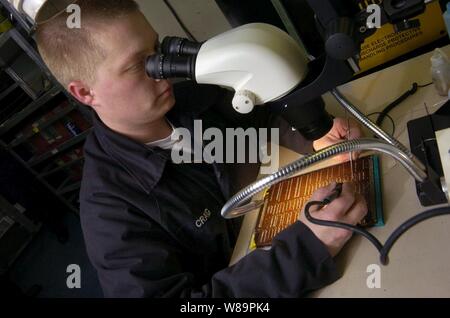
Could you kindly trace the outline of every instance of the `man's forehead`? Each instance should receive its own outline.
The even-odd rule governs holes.
[[[131,42],[124,41],[124,44],[118,55],[120,59],[124,59],[124,62],[140,56],[146,53],[151,49],[155,47],[155,45],[159,40],[158,34],[154,34],[148,38],[144,38],[140,41],[129,41]]]
[[[108,23],[102,23],[97,26],[99,28],[97,34],[104,44],[110,46],[114,50],[118,50],[118,48],[125,49],[128,47],[139,46],[145,43],[149,45],[157,39],[158,35],[142,14],[139,12],[119,18],[113,21],[108,21]]]
[[[108,57],[112,57],[122,59],[127,59],[139,54],[142,50],[147,50],[154,47],[158,40],[158,34],[151,28],[143,28],[139,29],[131,28],[124,32],[122,28],[118,28],[114,26],[103,30],[103,36],[100,37],[98,42],[107,52]]]

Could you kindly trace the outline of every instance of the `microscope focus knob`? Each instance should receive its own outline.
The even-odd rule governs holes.
[[[256,100],[256,96],[251,92],[246,90],[241,90],[243,91],[237,91],[232,101],[233,106],[236,111],[242,114],[246,114],[251,112],[253,109],[255,105]]]

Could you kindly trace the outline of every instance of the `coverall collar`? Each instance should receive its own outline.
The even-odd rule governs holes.
[[[150,193],[162,176],[167,160],[170,160],[170,151],[164,150],[160,148],[154,148],[138,142],[116,132],[112,130],[103,123],[96,113],[94,113],[93,120],[94,132],[107,153],[111,156],[126,170],[134,177],[146,193]]]

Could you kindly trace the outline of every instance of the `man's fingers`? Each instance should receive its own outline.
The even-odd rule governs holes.
[[[351,183],[344,183],[343,186],[341,195],[337,198],[332,201],[327,207],[327,213],[332,214],[335,218],[339,219],[343,218],[353,205],[355,202],[355,186]]]
[[[354,196],[356,188],[355,189],[355,184],[352,182],[344,182],[342,188],[341,196],[346,196],[350,195]]]
[[[351,119],[350,126],[350,131],[349,133],[350,139],[357,139],[363,137],[363,134],[360,125],[352,120]]]
[[[332,182],[332,183],[325,187],[320,188],[315,191],[312,195],[310,199],[310,201],[321,201],[323,200],[332,193],[333,190],[336,186],[336,182]]]
[[[344,183],[342,187],[342,191],[339,197],[338,197],[328,204],[324,210],[324,217],[329,220],[343,221],[347,219],[353,224],[359,222],[367,212],[367,206],[363,197],[355,193],[355,187],[353,183]],[[336,181],[326,187],[320,188],[315,191],[311,197],[310,201],[322,201],[332,193],[336,186]],[[316,212],[323,208],[314,204],[310,209],[310,212]],[[350,217],[346,215],[350,213]]]
[[[354,139],[361,138],[363,135],[361,127],[354,119],[351,119],[349,120],[350,124],[350,128],[347,124],[345,128],[350,129],[349,134],[350,139]]]
[[[355,202],[355,187],[353,183],[344,183],[342,186],[342,190],[341,195],[329,203],[324,209],[324,213],[323,217],[329,220],[339,220],[343,218],[351,208]],[[329,196],[334,188],[326,188],[326,190],[330,190],[328,194]],[[318,200],[323,200],[327,195],[326,195]]]
[[[331,182],[328,186],[317,189],[312,195],[309,201],[322,201],[328,196],[332,193],[333,190],[336,186],[336,182]],[[312,205],[309,210],[310,214],[311,213],[318,211],[323,207],[316,205]],[[303,212],[305,207],[303,207],[301,213]]]
[[[346,118],[336,118],[335,121],[335,126],[338,133],[341,139],[347,139],[348,136],[350,140],[351,139],[354,139],[361,138],[363,134],[360,126],[355,120],[351,119],[348,120],[350,124],[349,126]]]
[[[367,204],[365,199],[362,195],[358,194],[356,194],[355,200],[353,205],[348,211],[344,218],[344,222],[355,225],[359,223],[366,215],[368,211]]]
[[[352,157],[352,160],[355,160],[359,158],[361,154],[361,151],[353,151],[352,153],[348,152],[337,155],[331,158],[332,162],[339,163],[349,162]]]
[[[359,158],[361,153],[361,151],[354,151],[353,153],[352,151],[352,156],[353,160],[355,160]]]

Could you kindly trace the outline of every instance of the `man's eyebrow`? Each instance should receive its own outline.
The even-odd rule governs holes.
[[[123,63],[126,64],[131,62],[135,59],[143,55],[144,55],[144,53],[148,52],[148,49],[142,49],[144,50],[140,50],[131,54],[125,59],[123,60],[127,63]]]
[[[129,54],[123,61],[123,63],[121,63],[121,68],[127,67],[129,63],[133,62],[136,59],[140,57],[143,57],[149,50],[147,47],[136,52]],[[154,46],[155,50],[158,46],[159,44],[159,34],[156,38],[156,40]]]

